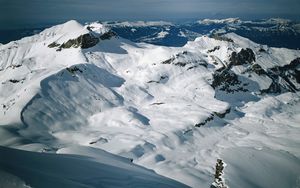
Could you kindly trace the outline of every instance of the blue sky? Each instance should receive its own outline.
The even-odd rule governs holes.
[[[81,21],[110,20],[176,20],[191,19],[214,18],[237,17],[244,19],[264,18],[275,17],[284,17],[300,19],[300,0],[0,0],[0,29],[22,27],[26,27],[37,26],[41,24],[63,22],[71,19],[75,19]]]

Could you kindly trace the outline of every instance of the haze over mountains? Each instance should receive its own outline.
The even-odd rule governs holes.
[[[282,47],[294,49],[299,49],[300,39],[300,24],[299,22],[286,19],[274,18],[248,21],[237,18],[229,18],[227,19],[206,19],[195,21],[189,21],[181,23],[162,21],[138,21],[134,22],[126,21],[121,22],[115,21],[108,22],[108,21],[103,22],[103,24],[110,28],[120,36],[135,42],[144,42],[157,45],[181,47],[187,43],[187,41],[193,41],[194,39],[203,35],[211,35],[217,33],[228,33],[233,32],[239,35],[250,39],[260,44],[265,44],[274,47]],[[35,34],[46,28],[52,26],[48,24],[45,26],[41,26],[36,28],[18,29],[0,29],[0,43],[7,43],[13,40],[17,40],[23,37]]]
[[[300,157],[299,143],[300,123],[300,51],[298,50],[299,30],[298,24],[288,20],[276,19],[246,22],[239,19],[211,20],[206,19],[194,23],[179,25],[166,22],[95,22],[82,25],[74,20],[46,29],[39,33],[0,46],[0,153],[0,172],[5,178],[0,179],[0,184],[10,186],[14,184],[20,187],[166,187],[249,187],[299,187]],[[225,168],[220,177],[215,177],[215,165],[218,159],[223,159]],[[271,44],[292,49],[271,47],[266,44]],[[250,41],[254,38],[264,44]],[[282,41],[273,37],[282,37]],[[267,37],[275,39],[270,42]]]

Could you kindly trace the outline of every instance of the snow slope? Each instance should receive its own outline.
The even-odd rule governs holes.
[[[187,187],[187,186],[166,178],[159,176],[152,171],[133,164],[127,159],[110,154],[102,150],[76,146],[77,147],[65,148],[59,151],[60,154],[53,154],[30,152],[0,147],[0,170],[1,178],[0,176],[1,187],[41,187],[45,188],[49,187],[111,187],[176,187]],[[85,155],[78,155],[78,153],[82,153]]]
[[[263,148],[266,154],[262,154],[261,160],[265,160],[273,153],[286,162],[291,158],[296,158],[291,163],[287,162],[279,166],[288,168],[292,165],[298,164],[299,154],[299,104],[299,51],[260,45],[235,34],[227,34],[213,38],[202,36],[180,48],[159,46],[143,43],[134,43],[116,36],[100,23],[94,23],[84,26],[73,20],[64,24],[47,29],[39,34],[0,46],[0,133],[0,145],[29,151],[83,155],[94,158],[95,154],[88,147],[99,148],[124,157],[133,159],[134,163],[153,169],[157,173],[179,181],[191,187],[209,187],[213,181],[215,164],[218,158],[223,158],[227,165],[224,176],[226,181],[233,187],[242,182],[244,188],[253,186],[253,182],[244,180],[248,175],[241,176],[242,180],[232,176],[238,173],[249,165],[230,157],[231,149],[239,155],[247,146],[246,158]],[[250,168],[249,174],[259,173],[263,170],[272,171],[272,164],[259,169]],[[3,148],[1,153],[6,152],[8,157],[14,151],[17,158],[23,152]],[[292,173],[292,179],[283,179],[284,185],[297,181],[296,174]],[[42,161],[47,154],[27,153]],[[54,162],[63,160],[60,155],[52,154]],[[256,181],[257,186],[265,185],[262,178]],[[23,180],[16,171],[10,173]],[[87,48],[80,48],[83,43],[88,44]],[[291,153],[282,155],[278,150]],[[6,158],[0,167],[5,167]],[[67,149],[80,146],[80,149]],[[277,176],[270,176],[268,181]],[[109,165],[115,163],[109,160]]]

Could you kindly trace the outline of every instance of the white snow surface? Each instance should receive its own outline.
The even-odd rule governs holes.
[[[169,33],[166,31],[162,31],[157,34],[157,38],[162,38],[166,37]]]
[[[174,23],[163,21],[136,21],[132,22],[128,21],[124,21],[122,22],[104,22],[102,23],[106,26],[111,26],[128,27],[139,27],[156,26],[172,26],[173,24]]]
[[[264,24],[276,24],[285,25],[291,23],[292,21],[288,19],[280,18],[273,18],[258,20],[259,21],[242,20],[239,18],[225,18],[221,19],[206,19],[198,20],[197,23],[202,24],[207,24],[205,25],[214,24],[232,24],[247,23]]]
[[[59,150],[59,154],[50,154],[24,151],[0,147],[1,156],[0,157],[0,179],[1,187],[16,187],[20,188],[41,187],[45,188],[60,187],[84,188],[89,187],[116,187],[150,187],[188,187],[184,185],[167,178],[157,175],[152,171],[134,164],[127,159],[107,153],[103,150],[85,147],[76,146]],[[77,155],[80,153],[84,153],[86,155]],[[62,154],[66,152],[68,154]]]
[[[34,174],[53,178],[53,183],[63,183],[72,187],[96,187],[102,182],[106,185],[137,187],[154,187],[158,181],[179,187],[185,184],[192,187],[209,187],[214,177],[214,167],[218,158],[223,158],[227,165],[224,177],[230,187],[260,187],[299,186],[300,103],[299,92],[276,95],[260,95],[255,92],[268,88],[273,80],[253,73],[249,77],[244,66],[235,66],[233,70],[241,80],[248,81],[247,89],[254,92],[227,94],[215,90],[211,85],[214,71],[228,65],[231,52],[240,52],[242,48],[251,48],[256,56],[256,63],[265,69],[277,66],[284,66],[300,55],[299,51],[280,48],[271,48],[257,44],[235,34],[227,34],[234,42],[222,41],[203,36],[179,48],[159,46],[143,43],[136,44],[118,37],[100,41],[96,46],[87,49],[71,48],[58,51],[47,46],[54,41],[64,42],[91,31],[75,21],[70,22],[47,29],[39,34],[0,46],[0,145],[5,146],[0,148],[0,172],[22,187],[31,186],[44,187],[41,181],[32,179]],[[280,176],[273,171],[286,172],[279,170],[292,167],[289,176],[283,176],[279,185],[271,182]],[[150,171],[132,164],[126,158],[132,158],[134,163],[152,169],[157,173],[184,183],[181,184],[159,176]],[[93,23],[94,32],[106,32],[107,28],[99,23]],[[100,172],[105,169],[103,164],[108,165],[109,169],[122,168],[122,170],[107,170],[107,176],[102,181]],[[200,127],[194,126],[201,123],[213,116],[213,120]],[[138,184],[134,184],[135,180],[123,174],[127,173],[138,178]],[[224,113],[230,109],[230,113],[223,118],[216,115]],[[265,166],[255,160],[256,153],[259,161],[268,161]],[[65,165],[66,173],[58,173],[61,169],[60,165]],[[91,176],[85,169],[86,165],[92,168]],[[274,175],[266,175],[261,172],[274,172]],[[258,52],[262,47],[269,53]],[[27,152],[8,148],[12,148],[31,151]],[[275,161],[285,161],[277,165]],[[44,164],[50,160],[52,165]]]
[[[199,20],[198,23],[201,24],[208,24],[206,25],[213,24],[228,24],[235,23],[239,23],[242,21],[238,18],[226,18],[224,19],[207,19]]]

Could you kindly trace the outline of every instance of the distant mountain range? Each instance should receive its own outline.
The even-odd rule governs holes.
[[[233,32],[239,35],[250,39],[255,42],[273,47],[283,47],[293,49],[300,49],[300,23],[291,20],[278,18],[274,18],[262,20],[244,21],[238,18],[228,18],[226,19],[206,19],[188,23],[178,24],[162,21],[156,21],[118,22],[103,22],[103,24],[109,27],[120,36],[135,42],[145,42],[158,45],[171,46],[179,47],[185,45],[188,41],[192,41],[196,38],[203,35],[210,35],[218,33],[228,33]],[[4,43],[37,33],[45,28],[36,28],[34,29],[4,30],[0,30],[0,43]]]

